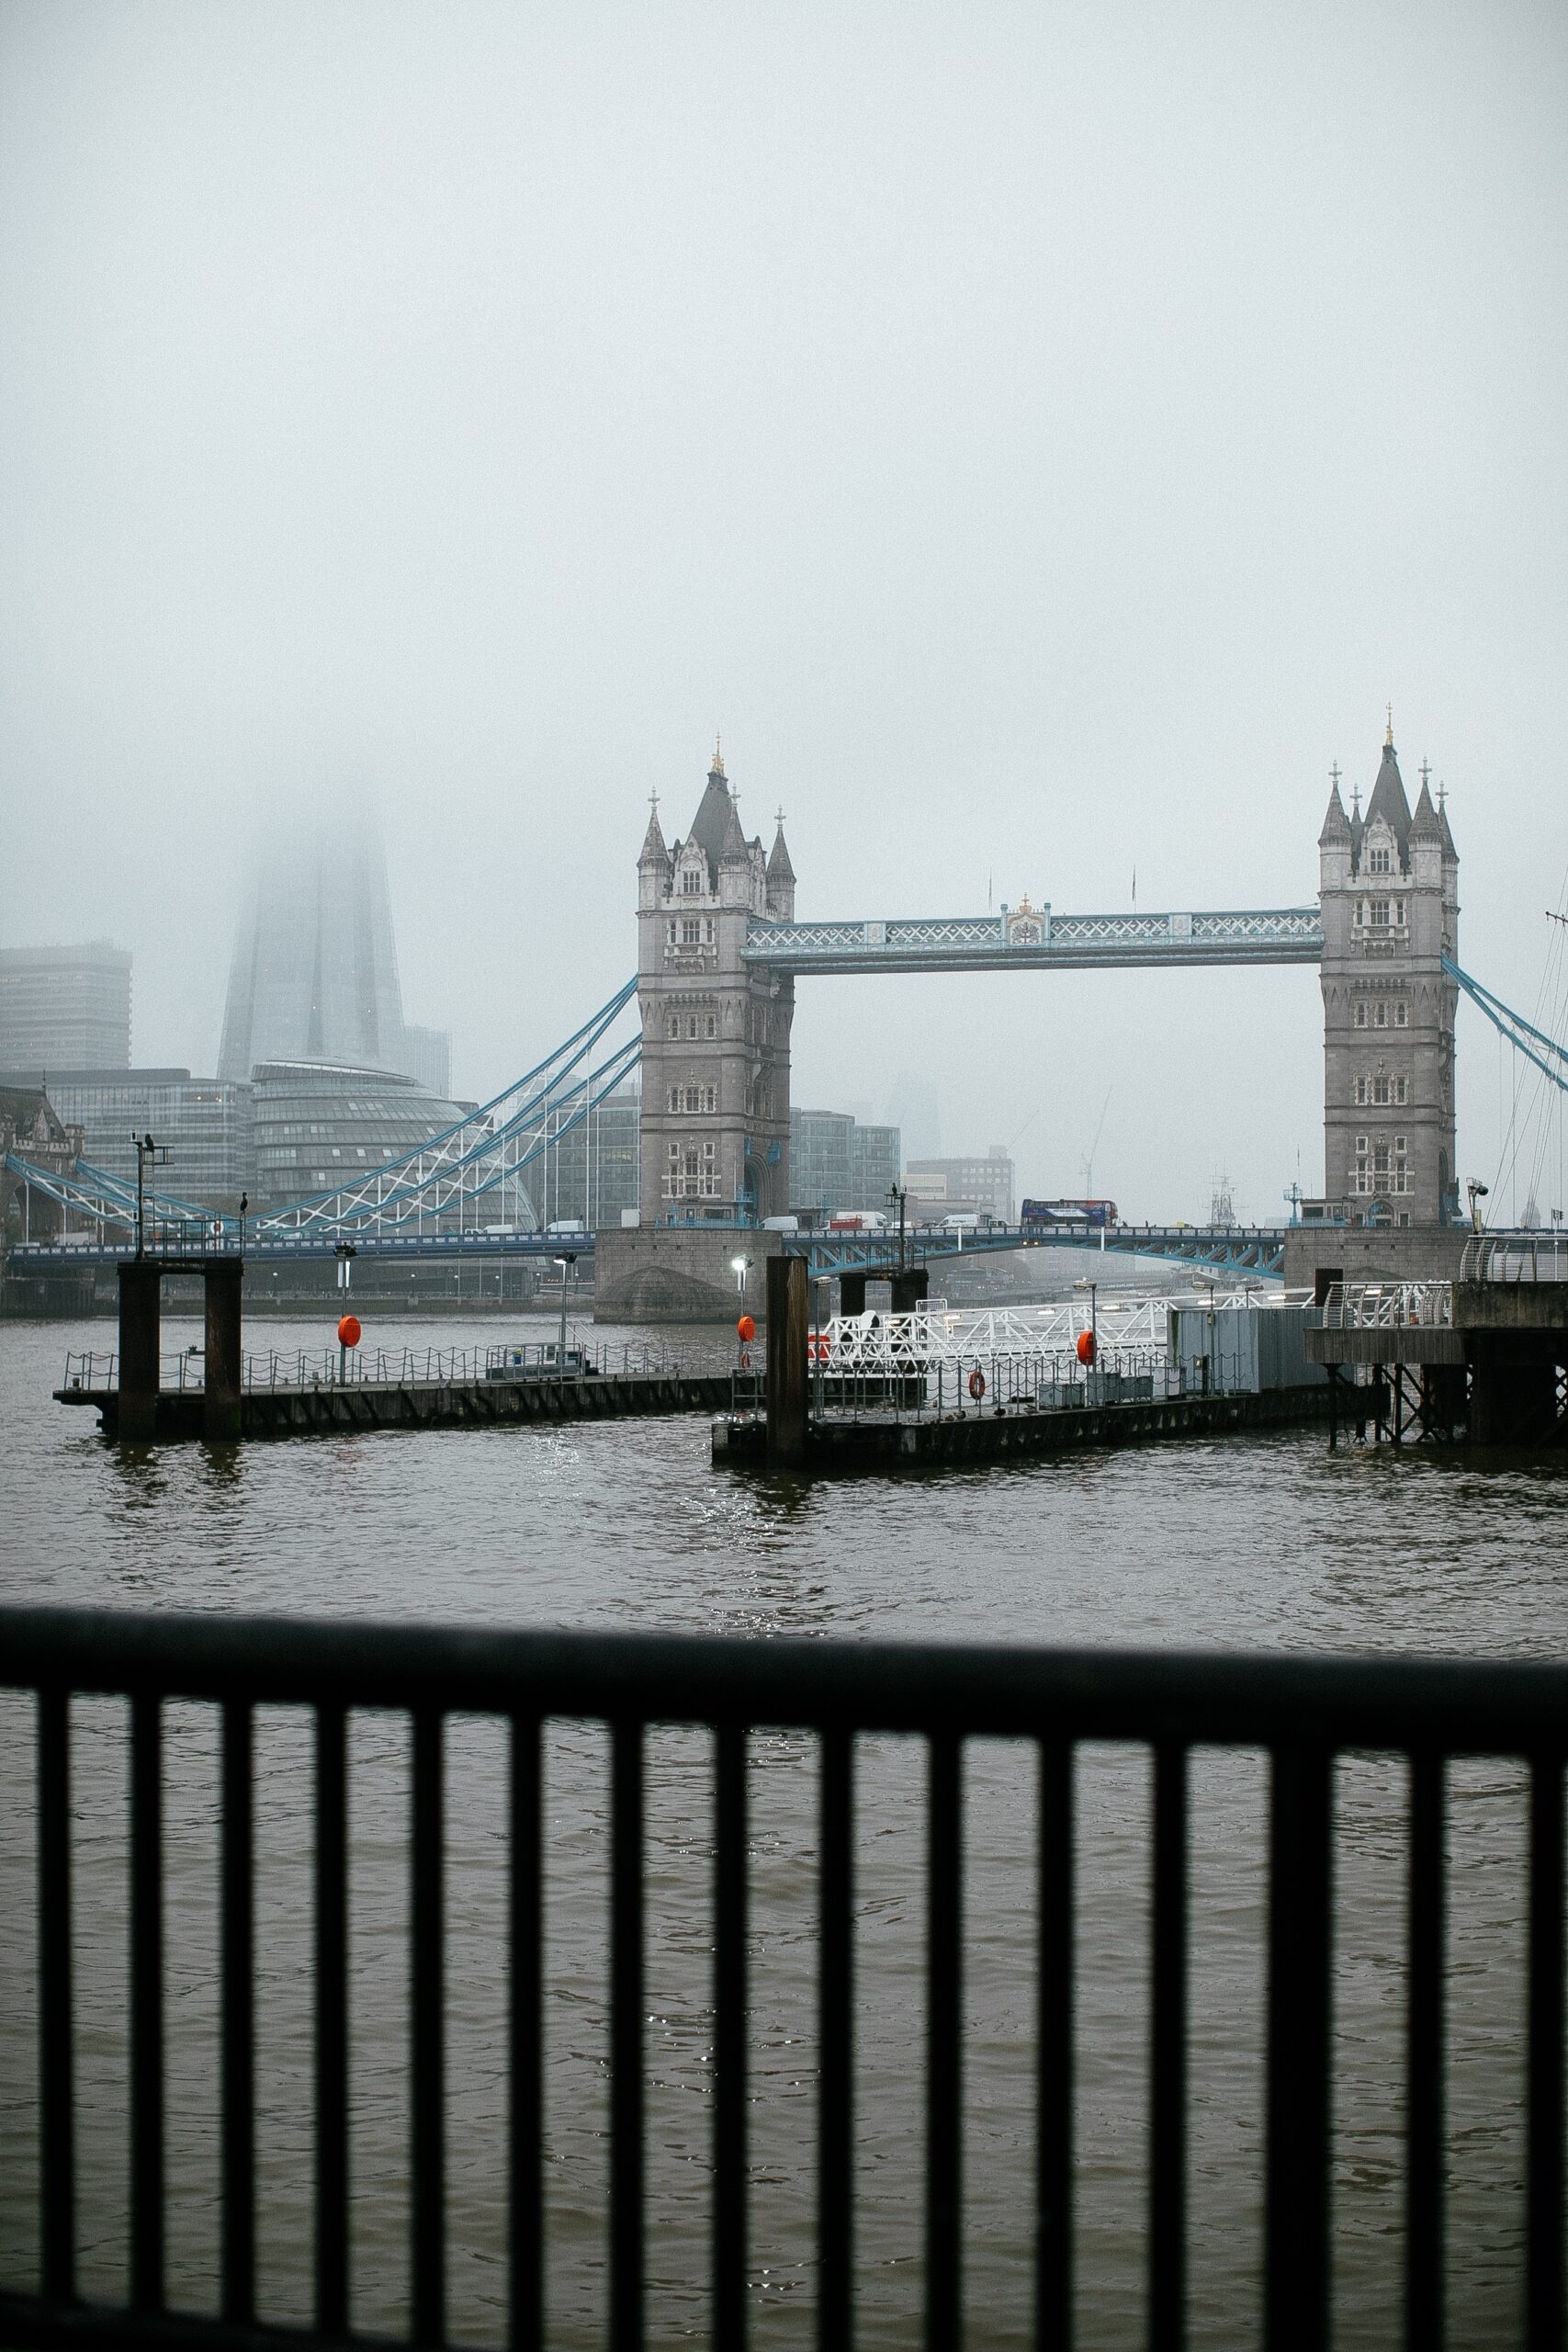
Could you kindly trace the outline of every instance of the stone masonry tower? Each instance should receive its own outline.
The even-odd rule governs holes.
[[[1348,818],[1339,797],[1337,769],[1320,840],[1320,894],[1324,943],[1325,1198],[1357,1219],[1426,1227],[1456,1217],[1454,1055],[1457,985],[1442,972],[1443,956],[1457,961],[1458,858],[1444,807],[1432,804],[1424,764],[1421,793],[1412,820],[1397,763],[1390,717],[1379,773],[1363,819],[1358,791]]]
[[[785,1212],[788,1204],[789,1058],[794,980],[741,956],[750,929],[794,919],[795,877],[780,824],[771,855],[765,856],[760,838],[745,841],[718,749],[689,836],[666,847],[655,805],[638,862],[638,992],[643,1044],[640,1136],[640,1217],[643,1224],[754,1219]]]

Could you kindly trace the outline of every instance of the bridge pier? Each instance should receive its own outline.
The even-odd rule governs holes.
[[[118,1267],[118,1398],[117,1432],[121,1442],[146,1442],[155,1437],[160,1374],[162,1270],[157,1261],[143,1258],[122,1261]]]
[[[863,1272],[844,1271],[839,1275],[840,1294],[839,1312],[841,1317],[857,1317],[865,1313],[866,1274]]]
[[[909,1314],[924,1305],[929,1293],[929,1271],[923,1267],[908,1268],[894,1272],[891,1278],[891,1312],[897,1315]]]

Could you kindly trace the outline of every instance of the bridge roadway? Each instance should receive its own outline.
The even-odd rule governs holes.
[[[744,960],[793,974],[901,971],[1133,968],[1182,966],[1317,964],[1325,944],[1318,907],[1230,911],[1062,915],[1026,905],[986,916],[775,924],[751,918],[741,954]]]
[[[1030,1250],[1067,1248],[1121,1258],[1139,1256],[1274,1279],[1281,1276],[1285,1227],[1210,1228],[1177,1225],[1109,1227],[1091,1235],[1069,1229],[1004,1227],[963,1233],[935,1228],[911,1229],[905,1237],[904,1262],[911,1266]],[[592,1258],[593,1234],[497,1233],[481,1231],[436,1235],[353,1235],[353,1248],[361,1261],[446,1263],[516,1259]],[[152,1245],[167,1267],[188,1258],[194,1274],[211,1258],[242,1254],[253,1266],[331,1261],[343,1236],[326,1232],[246,1238],[243,1251],[235,1236],[196,1235],[174,1245],[161,1233]],[[899,1260],[897,1230],[874,1234],[801,1233],[780,1236],[784,1254],[805,1256],[812,1275],[828,1276],[844,1272],[886,1273]],[[14,1243],[8,1258],[13,1273],[107,1271],[132,1254],[125,1243],[86,1242],[80,1238],[59,1241]],[[697,1230],[728,1230],[755,1238],[759,1227],[705,1219]]]

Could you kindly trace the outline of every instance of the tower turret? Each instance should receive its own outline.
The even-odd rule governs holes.
[[[1445,815],[1432,805],[1424,766],[1422,792],[1412,818],[1397,761],[1390,714],[1379,768],[1365,811],[1346,818],[1337,775],[1319,843],[1324,945],[1325,1196],[1357,1221],[1407,1225],[1446,1222],[1454,1213],[1454,1022],[1458,989],[1444,970],[1444,958],[1456,956],[1458,866]]]
[[[761,1218],[788,1206],[789,1046],[794,982],[746,956],[749,936],[768,913],[768,868],[760,839],[747,842],[717,746],[690,834],[666,854],[655,814],[639,862],[639,1004],[643,1033],[640,1212],[644,1223]]]

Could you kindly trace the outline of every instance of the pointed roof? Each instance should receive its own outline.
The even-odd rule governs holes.
[[[717,865],[725,851],[730,824],[735,821],[733,807],[721,763],[716,752],[716,763],[709,771],[705,790],[691,829],[691,836],[706,854],[712,879],[716,882]]]
[[[1351,829],[1339,793],[1337,779],[1336,775],[1318,844],[1321,849],[1338,842],[1349,843],[1352,839]]]
[[[1368,830],[1381,819],[1388,824],[1395,838],[1403,865],[1408,865],[1408,842],[1412,820],[1398,765],[1390,724],[1385,739],[1379,772],[1366,811],[1363,830]]]
[[[728,797],[728,816],[720,853],[722,862],[749,862],[750,853],[739,821],[733,795]]]
[[[657,794],[650,796],[651,807],[649,822],[638,861],[639,866],[652,864],[664,865],[668,863],[668,854],[659,821]]]
[[[1430,797],[1427,782],[1424,778],[1410,831],[1410,840],[1436,839],[1440,844],[1442,838],[1442,827]]]
[[[1446,801],[1439,796],[1438,820],[1442,840],[1445,858],[1457,865],[1458,855],[1446,811]]]
[[[784,834],[782,811],[778,820],[775,841],[768,859],[766,873],[769,882],[794,882],[795,878]]]

